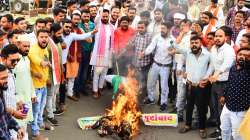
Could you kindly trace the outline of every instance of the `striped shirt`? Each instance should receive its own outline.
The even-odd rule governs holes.
[[[6,107],[9,108],[16,109],[16,92],[15,81],[15,77],[11,70],[8,70],[8,89],[5,91],[3,91],[4,98]]]

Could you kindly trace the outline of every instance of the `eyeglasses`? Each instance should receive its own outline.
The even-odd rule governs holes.
[[[20,61],[19,57],[18,59],[14,59],[10,60],[11,62],[11,64],[15,64],[19,62]]]

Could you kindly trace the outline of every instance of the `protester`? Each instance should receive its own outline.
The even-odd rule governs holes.
[[[156,84],[158,77],[159,75],[160,77],[161,91],[161,97],[160,106],[161,104],[160,110],[164,112],[167,108],[167,102],[169,90],[168,85],[168,80],[170,72],[170,68],[172,64],[172,55],[168,53],[168,49],[172,47],[174,47],[174,39],[170,34],[170,26],[169,24],[164,22],[161,27],[161,34],[158,35],[153,38],[152,41],[145,51],[141,54],[143,56],[152,54],[155,50],[153,63],[148,75],[148,84],[147,82],[148,98],[143,102],[146,104],[154,104],[155,100],[155,94]],[[164,46],[167,44],[167,47]]]

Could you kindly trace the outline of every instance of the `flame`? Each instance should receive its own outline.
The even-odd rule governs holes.
[[[141,113],[138,109],[137,102],[137,94],[139,90],[138,82],[137,81],[134,77],[135,77],[135,73],[133,70],[129,69],[128,73],[127,80],[126,82],[122,84],[122,92],[124,93],[120,93],[117,97],[112,103],[112,107],[111,110],[107,110],[107,116],[112,116],[112,118],[109,125],[114,126],[121,126],[123,122],[124,122],[128,123],[131,128],[131,137],[135,136],[138,133],[139,129],[139,123],[141,115]]]

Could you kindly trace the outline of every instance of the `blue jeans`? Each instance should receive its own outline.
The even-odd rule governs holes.
[[[44,125],[43,118],[43,114],[46,103],[47,93],[47,88],[45,87],[41,88],[39,88],[35,89],[36,96],[37,98],[37,102],[32,105],[33,116],[33,120],[31,124],[32,134],[33,135],[38,135],[39,133],[40,126],[43,126]]]

